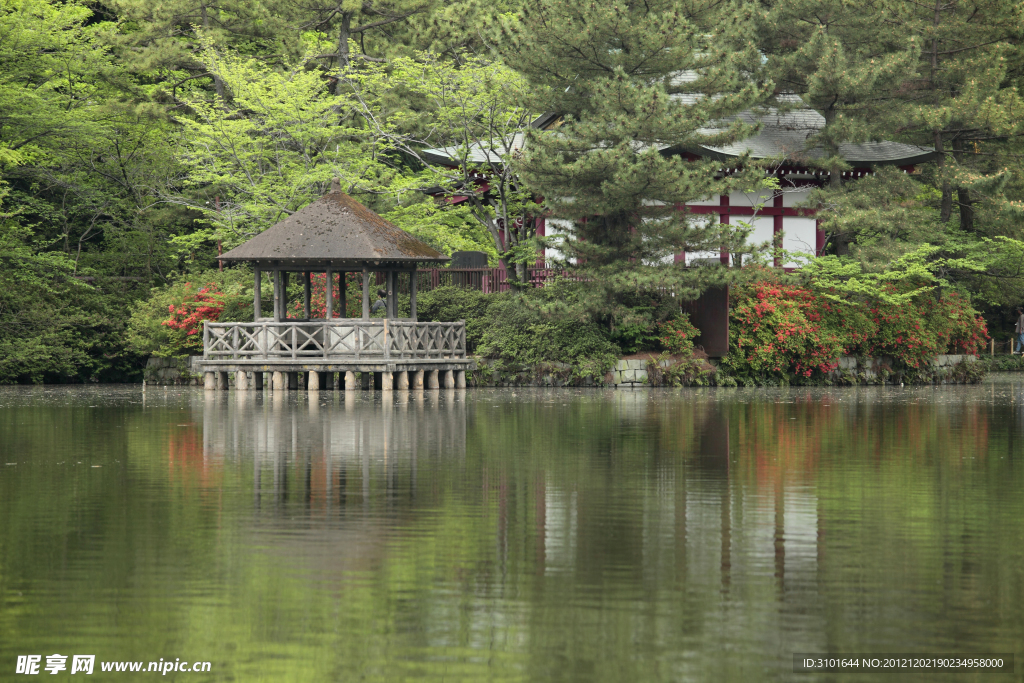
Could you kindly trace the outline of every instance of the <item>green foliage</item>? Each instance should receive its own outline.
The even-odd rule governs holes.
[[[232,94],[230,101],[190,97],[186,101],[193,115],[178,117],[183,130],[181,155],[187,167],[187,185],[200,191],[193,200],[181,199],[203,214],[211,232],[195,232],[177,241],[183,246],[192,247],[198,240],[219,239],[231,247],[257,234],[326,193],[333,177],[339,178],[346,192],[379,187],[390,173],[373,154],[372,141],[354,124],[341,125],[352,113],[343,99],[330,95],[319,72],[306,70],[301,64],[279,72],[265,66],[262,61],[228,52],[219,52],[206,41],[199,58],[211,72],[217,74]]]
[[[946,353],[976,355],[987,339],[986,325],[966,297],[957,292],[918,288],[906,279],[883,283],[869,296],[861,289],[859,299],[847,300],[836,295],[835,280],[811,281],[804,287],[779,282],[776,278],[767,278],[732,289],[730,307],[730,354],[722,363],[738,378],[756,383],[827,381],[842,354],[870,357],[891,356],[898,372],[919,372],[929,368],[935,356]]]
[[[451,322],[466,320],[466,338],[468,350],[472,352],[478,347],[490,322],[488,311],[495,299],[506,295],[485,294],[477,289],[449,286],[445,286],[425,292],[417,293],[417,316],[420,321]]]
[[[672,355],[692,355],[694,344],[694,339],[701,333],[690,321],[688,315],[682,314],[658,325],[659,339],[664,349]]]

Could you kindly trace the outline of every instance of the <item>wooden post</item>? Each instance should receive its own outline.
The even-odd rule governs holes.
[[[347,280],[346,278],[347,272],[343,270],[340,274],[339,292],[340,304],[340,318],[347,318]]]
[[[289,281],[289,271],[282,271],[281,315],[281,320],[285,322],[288,318],[287,303],[287,292]]]
[[[204,373],[204,389],[208,391],[212,391],[216,389],[216,381],[215,372],[208,371]]]
[[[278,268],[273,271],[273,285],[274,297],[273,316],[275,322],[281,322],[282,295],[281,294],[281,272]]]
[[[410,274],[411,279],[410,286],[410,317],[414,323],[417,321],[417,309],[416,305],[417,287],[417,271],[414,264],[414,268]]]
[[[311,316],[311,272],[306,270],[303,274],[304,295],[303,293],[303,306],[304,318],[308,320]]]
[[[397,294],[396,289],[397,271],[391,270],[387,272],[386,284],[387,290],[387,306],[386,317],[393,319],[397,317]]]
[[[995,343],[994,336],[991,340],[991,351],[990,355],[994,357],[995,353]]]
[[[444,389],[455,389],[455,382],[453,372],[452,370],[444,370]]]
[[[456,370],[455,373],[455,387],[458,389],[466,389],[466,375],[465,370]]]
[[[326,290],[325,289],[326,304],[325,319],[330,321],[333,317],[333,308],[334,304],[333,297],[333,272],[329,269],[326,270],[325,282]]]
[[[344,374],[344,387],[345,391],[355,391],[357,387],[356,386],[356,380],[355,373],[351,371],[346,371]]]
[[[307,373],[306,389],[310,393],[319,392],[320,387],[319,372],[311,371]]]
[[[394,382],[393,373],[385,371],[381,373],[381,387],[382,391],[387,392],[393,391],[394,386]]]
[[[427,388],[434,390],[439,389],[438,374],[439,370],[427,370]]]
[[[247,374],[245,370],[237,370],[235,373],[235,388],[239,391],[245,391],[249,389],[249,386]]]
[[[370,300],[369,281],[370,279],[368,267],[364,267],[362,273],[362,320],[369,320],[370,316]]]
[[[272,391],[283,391],[287,389],[285,373],[278,371],[274,371],[272,374]]]
[[[258,322],[261,315],[261,271],[258,266],[254,266],[254,314],[253,321]]]
[[[413,372],[412,387],[415,390],[422,390],[424,387],[424,370],[417,370]]]
[[[398,372],[397,385],[397,390],[409,390],[409,373],[405,371]]]

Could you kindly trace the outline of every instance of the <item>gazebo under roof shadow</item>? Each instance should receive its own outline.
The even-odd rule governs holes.
[[[298,372],[308,372],[307,386],[311,391],[332,383],[333,373],[339,373],[339,386],[355,390],[357,372],[362,374],[362,388],[368,388],[370,377],[380,389],[466,386],[464,372],[474,364],[466,355],[464,321],[445,323],[416,321],[416,272],[419,263],[440,264],[451,259],[386,220],[341,191],[336,179],[330,193],[218,258],[226,262],[250,262],[254,270],[254,321],[250,323],[205,323],[203,368],[208,389],[227,388],[227,372],[236,372],[236,389],[249,388],[248,373],[253,373],[252,388],[262,389],[264,372],[273,373],[273,389],[298,388]],[[297,273],[303,284],[303,318],[288,318],[287,289],[291,273]],[[361,318],[346,318],[348,292],[345,273],[361,274]],[[313,273],[325,273],[325,317],[313,319],[310,304]],[[385,318],[371,318],[371,274],[384,273]],[[273,316],[262,316],[261,280],[268,273],[273,281]],[[409,279],[410,316],[398,317],[398,283],[403,276]],[[334,301],[334,284],[339,286],[339,301]]]

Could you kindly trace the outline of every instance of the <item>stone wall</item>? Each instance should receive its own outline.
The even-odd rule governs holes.
[[[202,356],[166,357],[155,357],[150,357],[144,370],[144,381],[151,385],[202,385],[202,374],[196,362],[202,360]]]

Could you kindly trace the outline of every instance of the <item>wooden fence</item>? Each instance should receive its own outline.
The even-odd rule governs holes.
[[[280,362],[322,359],[329,361],[466,358],[465,326],[463,322],[414,322],[410,320],[376,319],[369,320],[337,319],[332,321],[231,323],[204,323],[204,359],[261,360]]]

